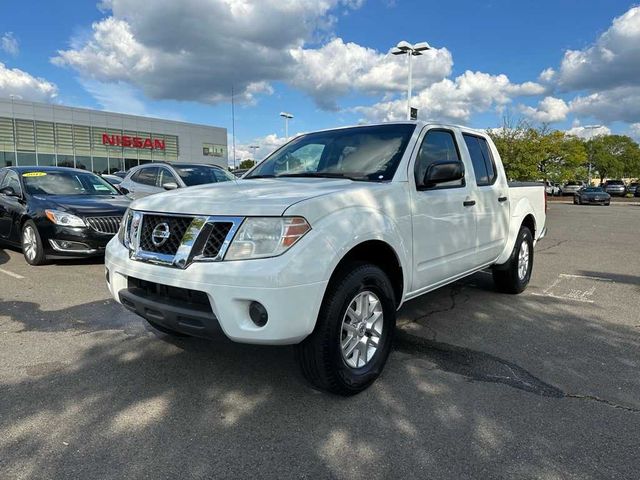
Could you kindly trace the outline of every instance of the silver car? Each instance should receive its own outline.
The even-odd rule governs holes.
[[[619,196],[623,197],[627,194],[625,183],[621,180],[608,180],[604,185],[605,191],[612,196]]]
[[[136,199],[168,190],[204,184],[231,181],[236,181],[235,176],[223,168],[214,165],[178,163],[149,163],[131,169],[123,181],[119,184],[119,189],[130,198]]]
[[[562,195],[565,196],[570,195],[572,196],[577,192],[584,187],[585,187],[585,183],[580,181],[568,181],[562,188]]]

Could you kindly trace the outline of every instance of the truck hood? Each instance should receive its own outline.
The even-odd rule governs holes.
[[[181,189],[149,196],[135,201],[130,205],[132,209],[145,211],[197,215],[262,216],[281,216],[291,205],[316,197],[357,189],[376,184],[339,179],[304,178],[284,178],[275,179],[240,180],[236,182],[224,182]]]

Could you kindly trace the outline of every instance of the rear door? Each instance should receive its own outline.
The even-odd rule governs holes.
[[[476,186],[474,194],[475,203],[473,210],[476,220],[477,233],[474,240],[477,263],[482,264],[492,262],[500,255],[506,242],[509,224],[509,198],[508,185],[506,179],[499,176],[495,161],[488,142],[485,138],[479,135],[463,132],[462,134],[465,146],[465,153],[468,157],[473,169],[471,180]]]
[[[476,226],[471,197],[472,191],[469,182],[469,173],[465,173],[465,179],[429,188],[420,187],[419,184],[429,166],[434,162],[449,161],[459,161],[464,163],[459,145],[462,140],[455,130],[447,128],[430,128],[423,133],[418,143],[419,147],[410,177],[412,207],[414,272],[412,289],[415,293],[436,287],[441,284],[474,268],[476,262],[474,261]]]
[[[130,191],[130,198],[137,199],[163,191],[163,189],[157,186],[159,172],[159,168],[154,166],[140,168],[133,176],[132,175],[130,186],[125,187]]]

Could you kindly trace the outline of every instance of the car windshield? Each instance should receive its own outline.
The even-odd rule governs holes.
[[[624,185],[624,182],[620,180],[611,180],[607,182],[610,185]]]
[[[195,165],[191,166],[174,166],[174,168],[186,186],[191,186],[228,181],[235,180],[235,177],[229,172],[221,168],[218,168],[206,165]]]
[[[293,177],[347,178],[353,180],[373,181],[377,182],[391,180],[403,155],[410,138],[416,126],[411,124],[394,124],[364,127],[357,127],[306,134],[295,139],[276,151],[244,178]]]
[[[601,188],[599,187],[587,187],[583,189],[585,190],[583,191],[588,192],[601,192],[605,191]]]
[[[567,186],[577,186],[582,185],[579,182],[571,181],[570,180],[567,184]]]
[[[88,172],[78,171],[32,171],[22,173],[22,176],[26,191],[32,195],[119,195],[118,191],[106,181],[94,174]]]

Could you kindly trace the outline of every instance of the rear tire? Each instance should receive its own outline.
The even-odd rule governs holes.
[[[354,262],[341,269],[327,288],[313,333],[295,347],[296,356],[304,376],[315,388],[346,396],[357,394],[371,385],[382,372],[390,352],[395,328],[396,306],[393,287],[387,275],[376,265]]]
[[[493,267],[492,272],[495,285],[498,291],[511,294],[518,294],[523,292],[529,283],[532,271],[534,251],[533,248],[533,237],[531,232],[528,227],[522,226],[517,237],[514,249],[509,259],[505,264]]]
[[[46,256],[44,250],[43,243],[35,223],[31,220],[27,220],[24,224],[22,230],[21,244],[24,257],[27,263],[34,266],[46,264]]]

